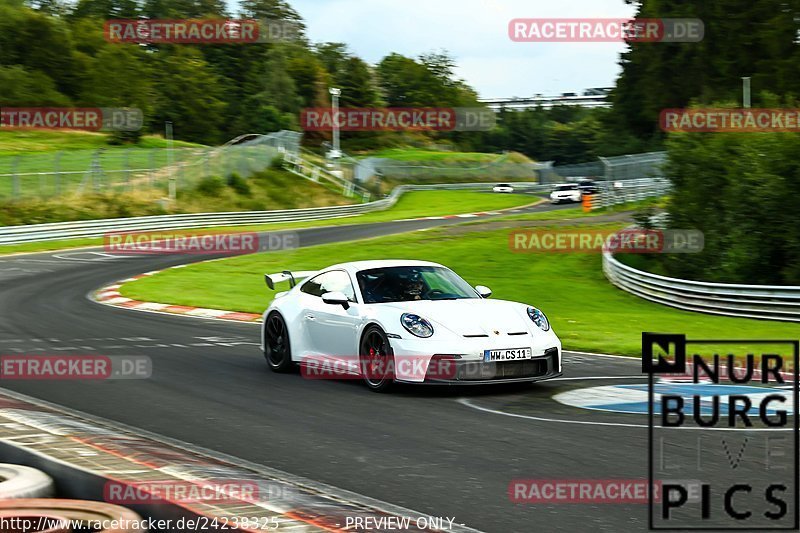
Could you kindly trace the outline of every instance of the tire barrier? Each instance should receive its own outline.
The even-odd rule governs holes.
[[[20,499],[0,501],[0,513],[12,512],[14,516],[39,516],[54,517],[74,521],[80,521],[86,525],[94,524],[98,522],[115,523],[130,526],[124,529],[105,529],[97,531],[97,533],[146,533],[146,529],[132,528],[133,524],[141,523],[142,519],[138,514],[124,507],[93,501],[53,499]],[[88,531],[87,527],[80,527],[78,531]],[[55,531],[70,531],[56,529]]]
[[[28,498],[47,498],[55,496],[55,492],[53,480],[46,474],[36,469],[25,466],[10,464],[0,464],[0,496],[0,500]]]

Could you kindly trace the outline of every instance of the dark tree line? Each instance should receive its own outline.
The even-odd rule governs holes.
[[[143,109],[147,122],[146,132],[162,132],[164,121],[173,121],[177,138],[213,144],[247,133],[297,128],[301,108],[330,106],[328,86],[342,87],[342,107],[401,106],[478,106],[476,92],[454,74],[455,60],[444,51],[413,58],[391,53],[372,66],[348,50],[346,43],[311,43],[303,32],[303,20],[287,0],[243,0],[240,13],[229,13],[224,0],[7,0],[0,0],[0,106],[131,106]],[[705,38],[699,43],[631,43],[619,61],[623,69],[613,96],[613,109],[554,108],[499,113],[497,127],[489,132],[432,133],[417,140],[448,141],[463,149],[493,151],[516,150],[536,159],[572,163],[592,160],[598,156],[663,149],[665,137],[657,122],[663,108],[740,102],[741,76],[752,76],[754,107],[769,101],[785,104],[800,94],[800,75],[797,38],[800,24],[800,0],[644,0],[636,3],[639,18],[696,17],[705,22]],[[239,45],[144,45],[108,43],[103,36],[103,21],[115,18],[212,18],[265,18],[299,24],[301,38],[292,42]],[[368,148],[405,141],[402,136],[349,133],[343,136],[345,149]],[[325,141],[326,134],[308,134],[309,143]]]
[[[638,7],[636,18],[698,18],[704,22],[704,37],[701,42],[675,43],[633,42],[621,57],[622,72],[614,92],[614,115],[620,128],[635,135],[660,142],[663,136],[659,130],[658,117],[662,109],[726,102],[741,104],[742,86],[741,77],[752,77],[753,107],[764,105],[770,94],[791,100],[800,95],[800,51],[798,43],[800,28],[800,3],[796,0],[713,0],[699,2],[695,0],[625,0]]]
[[[706,23],[703,42],[669,44],[633,43],[621,59],[622,72],[614,94],[613,122],[620,128],[657,146],[664,142],[669,156],[668,172],[675,186],[668,207],[673,228],[700,229],[705,233],[705,252],[698,254],[684,254],[652,258],[670,275],[710,281],[777,284],[800,284],[800,226],[794,218],[800,207],[798,197],[800,193],[799,134],[766,132],[740,133],[664,133],[659,130],[658,117],[661,109],[691,107],[742,107],[742,76],[752,77],[752,107],[796,107],[800,90],[800,3],[796,0],[719,0],[700,2],[689,0],[646,0],[637,2],[639,17],[698,17]]]
[[[337,85],[343,89],[342,106],[358,107],[385,105],[475,105],[475,92],[453,76],[453,61],[447,54],[433,54],[414,59],[392,53],[374,68],[349,51],[344,43],[310,43],[304,34],[301,16],[284,0],[244,0],[240,13],[229,13],[223,0],[80,0],[75,4],[54,0],[0,0],[0,106],[125,106],[142,108],[147,121],[146,131],[162,131],[165,120],[173,121],[177,138],[212,144],[246,133],[298,128],[299,111],[304,107],[324,107],[330,105],[328,86]],[[107,42],[103,35],[104,20],[119,18],[148,18],[157,19],[233,17],[290,21],[300,25],[300,38],[292,41],[240,45],[228,44],[124,44]]]
[[[476,92],[454,74],[455,60],[445,52],[433,52],[415,59],[391,52],[376,65],[370,65],[348,50],[346,43],[312,43],[304,36],[302,19],[286,0],[244,0],[240,13],[229,13],[223,0],[80,0],[75,4],[60,0],[0,0],[0,106],[139,107],[146,118],[145,132],[162,132],[166,121],[172,121],[176,138],[210,144],[219,143],[245,133],[258,133],[297,128],[300,112],[303,107],[326,107],[330,105],[329,86],[342,88],[342,107],[479,107]],[[621,153],[639,148],[638,142],[620,142],[620,135],[607,136],[609,117],[606,110],[561,109],[500,113],[497,128],[489,132],[430,133],[426,135],[344,133],[344,148],[354,150],[411,142],[446,142],[463,149],[492,151],[515,150],[538,159],[552,159],[562,163],[586,161],[606,153]],[[235,17],[289,21],[300,26],[300,39],[290,42],[238,45],[147,45],[108,43],[103,36],[104,20],[119,18],[134,19],[225,18]],[[329,134],[308,132],[307,143],[314,144],[329,139]]]

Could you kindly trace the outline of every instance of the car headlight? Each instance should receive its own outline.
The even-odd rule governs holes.
[[[550,325],[548,320],[542,311],[534,307],[528,307],[527,312],[529,317],[541,330],[546,331],[550,331]]]
[[[401,323],[406,330],[417,337],[426,338],[431,337],[434,332],[432,325],[425,319],[417,315],[408,313],[404,313],[400,318]]]

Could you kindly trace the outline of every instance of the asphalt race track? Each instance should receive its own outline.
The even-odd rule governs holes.
[[[259,326],[139,312],[102,306],[87,299],[87,294],[101,286],[137,274],[199,259],[185,256],[110,257],[88,250],[0,257],[0,354],[61,354],[146,355],[153,359],[152,379],[87,382],[4,381],[4,388],[369,496],[435,516],[456,517],[456,521],[483,531],[646,531],[647,505],[535,505],[510,503],[508,488],[512,479],[647,479],[647,443],[646,416],[631,414],[605,413],[572,407],[553,400],[552,395],[583,387],[645,383],[638,360],[565,353],[564,379],[530,386],[466,388],[402,387],[390,395],[374,394],[355,381],[316,381],[270,373],[258,348]],[[402,232],[458,222],[451,220],[422,220],[300,230],[302,246]]]

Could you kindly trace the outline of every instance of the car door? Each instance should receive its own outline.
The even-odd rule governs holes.
[[[303,311],[301,315],[312,351],[317,355],[325,358],[334,357],[352,363],[357,369],[358,342],[357,333],[361,318],[352,283],[346,271],[336,270],[324,273],[308,281],[301,289],[303,293]],[[349,304],[347,309],[342,305],[327,304],[322,299],[322,295],[329,292],[340,292],[348,296]]]

